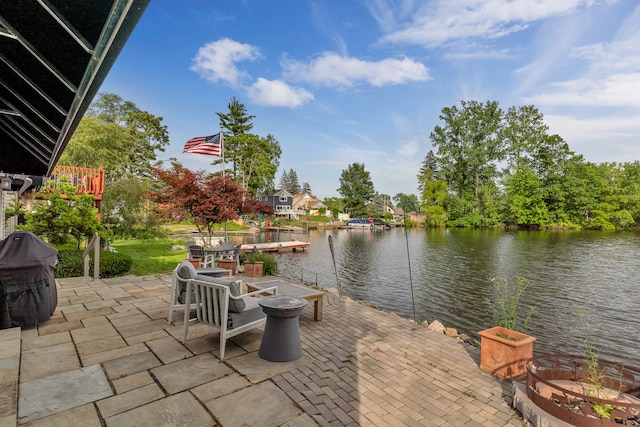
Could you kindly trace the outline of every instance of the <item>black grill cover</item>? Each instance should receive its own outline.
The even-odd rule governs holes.
[[[24,231],[19,231],[13,233],[0,242],[0,329],[4,329],[17,326],[24,327],[33,326],[47,321],[53,313],[57,305],[57,293],[54,276],[54,270],[58,261],[57,250],[43,241],[33,233]]]

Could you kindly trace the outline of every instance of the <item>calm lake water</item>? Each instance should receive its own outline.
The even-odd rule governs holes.
[[[406,318],[431,321],[436,320],[477,338],[477,331],[494,325],[491,311],[484,301],[493,291],[490,279],[497,276],[510,277],[523,276],[533,283],[522,298],[538,308],[529,326],[529,333],[537,337],[534,353],[582,353],[581,327],[573,305],[589,310],[590,339],[602,343],[601,357],[640,367],[640,294],[637,289],[640,278],[640,234],[635,232],[521,231],[446,229],[396,229],[387,231],[339,230],[313,230],[306,234],[282,233],[262,233],[253,241],[276,241],[299,240],[311,242],[308,251],[276,255],[280,276],[318,283],[325,287],[338,287],[341,294],[373,304],[386,311],[392,311]],[[337,277],[328,242],[329,234],[333,238]]]

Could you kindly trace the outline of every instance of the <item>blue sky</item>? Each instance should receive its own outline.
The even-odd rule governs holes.
[[[283,150],[275,182],[279,183],[283,170],[295,169],[300,182],[309,182],[313,193],[321,198],[336,196],[341,172],[354,162],[364,163],[377,191],[385,194],[416,193],[416,175],[427,152],[432,149],[429,138],[443,106],[459,105],[461,100],[497,100],[502,108],[533,104],[543,113],[551,133],[558,133],[575,152],[594,162],[640,160],[640,3],[635,0],[401,0],[397,1],[377,0],[270,0],[152,0],[99,91],[117,94],[163,119],[169,130],[171,144],[159,159],[175,157],[189,168],[213,170],[210,157],[181,153],[185,142],[192,137],[214,134],[220,129],[216,112],[228,112],[227,105],[234,95],[254,117],[254,134],[275,136]]]

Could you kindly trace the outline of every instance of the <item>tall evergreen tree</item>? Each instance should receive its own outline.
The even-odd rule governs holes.
[[[256,116],[248,115],[245,106],[233,97],[228,105],[229,113],[216,113],[220,120],[220,125],[224,132],[224,162],[230,161],[233,166],[232,175],[235,182],[254,195],[261,191],[268,191],[274,187],[274,180],[282,151],[279,143],[272,134],[262,137],[248,132],[254,127],[251,121]]]
[[[290,186],[288,190],[291,194],[297,194],[301,192],[301,188],[299,182],[297,174],[294,169],[290,169],[289,174],[290,182]]]
[[[288,171],[284,171],[282,177],[280,181],[280,188],[292,194],[297,194],[301,192],[301,188],[298,179],[296,171],[292,169]]]
[[[309,183],[307,182],[303,182],[302,187],[302,192],[304,192],[310,195],[312,195],[312,191]]]
[[[219,118],[220,126],[224,134],[224,153],[225,161],[233,163],[233,176],[235,181],[237,179],[238,169],[238,163],[242,154],[243,146],[247,143],[240,136],[248,133],[253,127],[252,120],[256,117],[248,114],[245,106],[234,96],[228,104],[228,113],[215,112]]]
[[[427,154],[423,160],[419,173],[417,177],[418,181],[418,190],[422,193],[424,189],[425,182],[430,181],[436,180],[438,172],[437,159],[435,155],[431,149]]]
[[[279,184],[279,189],[285,189],[285,190],[290,187],[290,182],[289,175],[288,171],[284,170],[281,177]]]
[[[365,168],[365,164],[356,163],[352,163],[342,172],[339,180],[340,186],[337,191],[342,195],[345,210],[353,215],[367,214],[367,206],[373,198],[375,193],[373,182],[371,181],[370,174]]]

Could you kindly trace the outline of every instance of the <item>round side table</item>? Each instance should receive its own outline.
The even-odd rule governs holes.
[[[272,296],[260,298],[259,303],[267,317],[266,325],[259,352],[259,356],[266,360],[276,362],[284,362],[296,360],[302,356],[302,351],[299,333],[299,321],[298,316],[308,304],[306,300],[301,298],[283,295]]]

